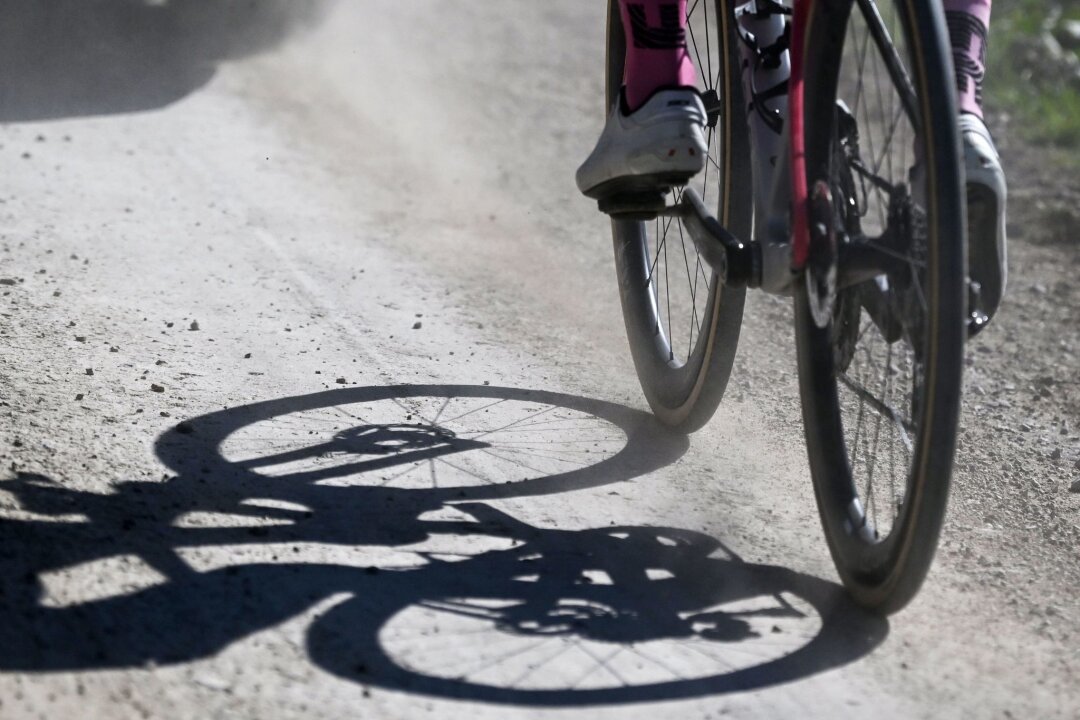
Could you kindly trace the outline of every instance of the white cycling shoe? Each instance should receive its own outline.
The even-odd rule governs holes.
[[[968,264],[974,304],[969,322],[969,334],[974,335],[984,327],[997,311],[1005,291],[1007,276],[1006,208],[1007,187],[999,156],[987,127],[981,119],[965,112],[959,120],[964,152],[968,214],[969,257]]]
[[[664,208],[666,193],[673,187],[683,185],[705,167],[707,150],[705,135],[706,111],[697,90],[687,88],[658,91],[637,111],[625,115],[622,95],[614,105],[595,148],[578,170],[576,176],[577,185],[583,194],[598,201],[600,210],[617,217],[650,217]]]

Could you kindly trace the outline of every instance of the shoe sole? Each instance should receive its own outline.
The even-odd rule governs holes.
[[[993,191],[982,185],[968,183],[967,194],[969,233],[969,275],[981,285],[980,297],[981,311],[992,318],[999,307],[1003,294],[1001,267],[1004,259],[1001,255],[1002,246],[999,237],[998,199]],[[977,334],[985,325],[972,328],[971,336]]]
[[[694,175],[690,173],[672,172],[651,174],[646,176],[632,176],[610,179],[583,192],[586,196],[597,200],[600,211],[617,219],[634,220],[652,220],[667,207],[666,197],[673,187],[683,187]]]

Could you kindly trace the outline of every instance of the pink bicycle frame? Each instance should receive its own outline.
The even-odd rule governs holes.
[[[795,0],[794,9],[791,54],[791,75],[789,87],[789,135],[791,166],[792,241],[792,270],[799,273],[805,266],[809,255],[809,242],[808,211],[809,203],[806,165],[803,115],[804,101],[804,75],[803,70],[805,25],[809,17],[809,11],[812,0]]]

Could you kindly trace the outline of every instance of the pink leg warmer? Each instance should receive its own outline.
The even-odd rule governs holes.
[[[960,112],[967,112],[982,117],[982,84],[985,73],[985,63],[988,32],[991,10],[991,0],[943,0],[955,67]]]
[[[662,88],[696,85],[696,72],[687,50],[686,11],[687,0],[620,0],[620,8],[626,39],[626,53],[624,81],[629,112],[635,110],[645,103],[653,93]]]

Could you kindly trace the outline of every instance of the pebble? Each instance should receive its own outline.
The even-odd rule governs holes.
[[[1069,489],[1071,493],[1080,493],[1080,480],[1075,480],[1071,485]]]
[[[418,321],[413,324],[412,329],[414,330],[421,329],[422,327],[422,322]]]
[[[86,368],[84,373],[88,376],[93,376],[94,372],[93,368]]]
[[[165,389],[164,387],[157,384],[152,383],[150,387],[151,391],[157,393],[164,393]]]
[[[336,383],[344,385],[347,381],[344,377],[340,377],[335,380]]]
[[[1051,454],[1050,457],[1051,460],[1060,460],[1062,456],[1062,452],[1061,448],[1055,448]]]
[[[12,286],[16,285],[17,281],[12,278],[0,278],[0,286]]]
[[[189,328],[190,331],[199,331],[200,329],[199,323],[197,321],[193,320],[190,325]]]

